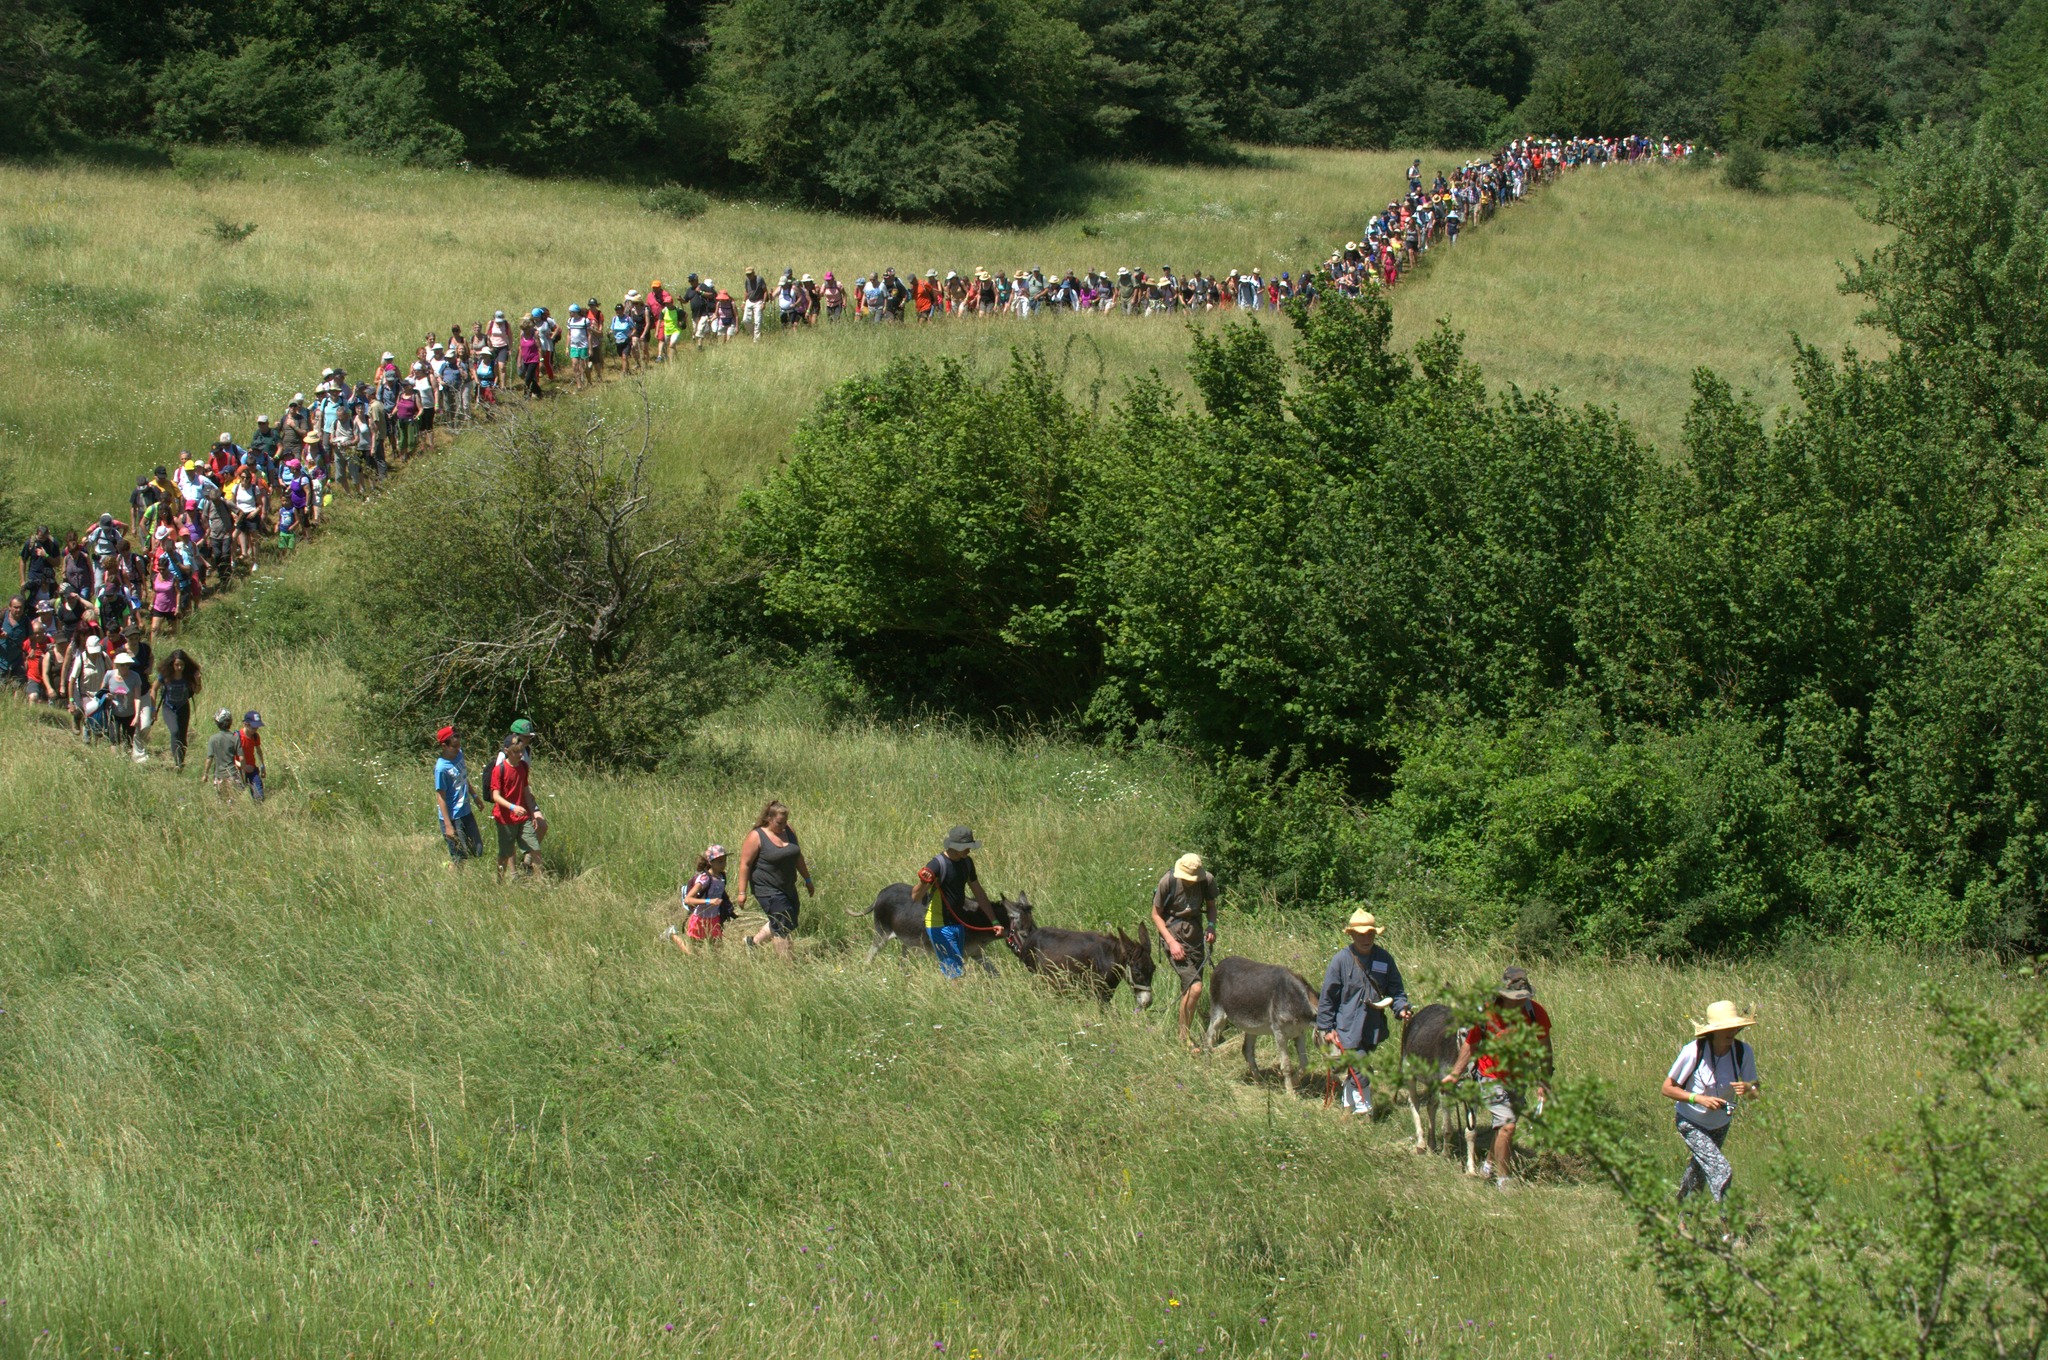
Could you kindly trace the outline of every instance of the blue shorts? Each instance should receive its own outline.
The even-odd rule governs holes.
[[[965,974],[962,950],[966,929],[958,924],[926,928],[926,934],[942,972],[949,978],[960,978]]]

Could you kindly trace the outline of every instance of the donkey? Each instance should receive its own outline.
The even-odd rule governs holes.
[[[1226,1022],[1243,1031],[1243,1052],[1250,1077],[1257,1079],[1256,1043],[1260,1035],[1271,1035],[1275,1040],[1284,1087],[1291,1096],[1296,1090],[1296,1071],[1307,1069],[1307,1047],[1320,995],[1303,977],[1287,968],[1232,956],[1215,963],[1209,990],[1211,1008],[1204,1048],[1212,1053]],[[1296,1064],[1289,1065],[1289,1044],[1295,1048]]]
[[[1011,906],[1011,918],[1006,943],[1030,971],[1060,984],[1077,986],[1093,995],[1100,1004],[1107,1006],[1120,982],[1129,981],[1137,1009],[1141,1011],[1151,1005],[1154,965],[1148,938],[1142,933],[1134,939],[1119,928],[1115,935],[1037,926],[1030,903],[1021,895]]]
[[[864,962],[870,965],[892,939],[900,944],[903,958],[914,947],[931,952],[931,943],[925,932],[925,908],[911,901],[912,886],[898,882],[883,888],[867,908],[847,910],[847,916],[871,916],[874,930],[873,940]],[[1029,908],[1028,900],[1021,893],[1014,904],[1006,897],[992,903],[993,919],[969,897],[958,919],[968,927],[962,945],[962,954],[993,976],[997,970],[982,952],[995,937],[997,925],[1006,929],[1011,925],[1013,907]]]
[[[1420,1008],[1403,1024],[1400,1057],[1403,1088],[1415,1122],[1417,1154],[1433,1151],[1438,1145],[1438,1117],[1441,1077],[1454,1067],[1463,1035],[1448,1004],[1436,1003]],[[1475,1111],[1469,1103],[1460,1102],[1466,1147],[1466,1174],[1477,1176],[1476,1156],[1477,1132]],[[1423,1119],[1424,1106],[1429,1116],[1426,1134]]]

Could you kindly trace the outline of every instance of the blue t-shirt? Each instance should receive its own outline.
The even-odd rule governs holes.
[[[454,759],[437,758],[434,769],[434,786],[437,793],[446,803],[451,818],[459,818],[471,812],[469,786],[464,757],[459,751]]]

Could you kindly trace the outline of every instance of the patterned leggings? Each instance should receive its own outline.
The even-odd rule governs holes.
[[[1690,1150],[1692,1159],[1678,1187],[1677,1196],[1681,1201],[1705,1184],[1717,1202],[1722,1201],[1733,1174],[1733,1168],[1720,1149],[1728,1128],[1704,1129],[1682,1120],[1678,1124],[1678,1131]]]

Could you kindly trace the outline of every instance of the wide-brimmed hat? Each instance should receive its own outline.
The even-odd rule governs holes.
[[[1387,928],[1384,923],[1379,922],[1372,912],[1360,907],[1352,913],[1344,927],[1344,934],[1355,935],[1367,933],[1384,934]]]
[[[944,842],[944,849],[951,851],[970,851],[982,848],[982,844],[971,829],[963,824],[952,828],[948,833]]]
[[[1527,1001],[1533,999],[1533,989],[1525,969],[1517,967],[1510,967],[1505,970],[1500,983],[1496,990],[1496,996],[1502,999],[1513,1001]]]
[[[1190,852],[1179,857],[1174,866],[1173,875],[1178,880],[1190,882],[1198,880],[1204,868],[1202,857],[1198,853]]]
[[[1755,1018],[1742,1016],[1734,1002],[1727,1000],[1717,1000],[1709,1005],[1705,1022],[1694,1022],[1695,1038],[1715,1032],[1726,1030],[1738,1030],[1758,1023]]]

